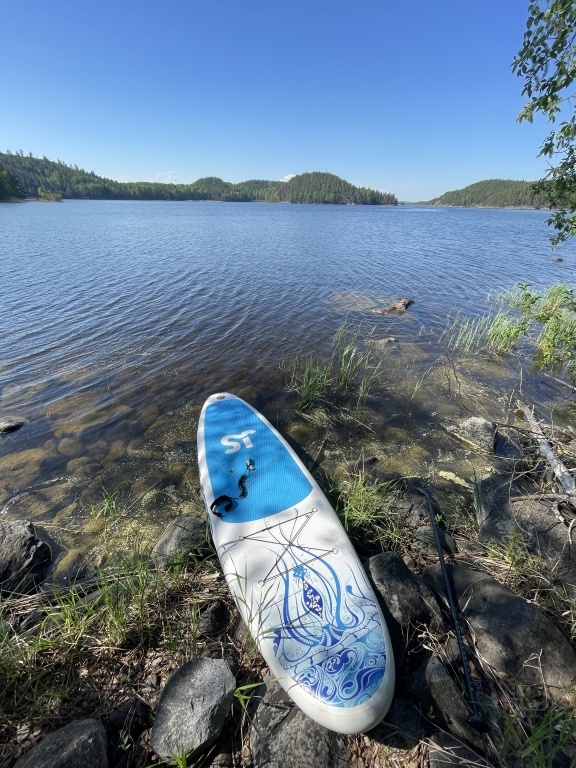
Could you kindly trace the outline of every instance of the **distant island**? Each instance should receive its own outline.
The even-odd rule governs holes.
[[[19,197],[38,198],[46,200],[67,199],[154,200],[202,200],[232,202],[318,203],[358,205],[397,205],[398,201],[395,195],[355,186],[331,173],[316,172],[297,175],[286,182],[262,180],[251,180],[235,184],[216,177],[204,177],[191,184],[176,184],[145,182],[119,182],[98,176],[93,172],[87,172],[77,166],[24,154],[24,152],[0,153],[0,168],[10,187],[0,187],[0,200],[13,199]],[[10,194],[15,189],[18,194]]]
[[[440,206],[514,208],[535,208],[548,207],[545,197],[541,195],[535,195],[532,188],[534,182],[494,179],[477,182],[459,190],[449,191],[438,197],[424,203],[418,203],[423,205]]]

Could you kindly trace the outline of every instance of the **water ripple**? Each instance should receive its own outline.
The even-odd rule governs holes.
[[[2,382],[4,405],[16,404],[25,386],[44,393],[30,396],[34,402],[62,396],[57,383],[74,381],[84,371],[93,371],[94,399],[101,397],[102,382],[122,371],[123,388],[116,396],[128,401],[147,379],[177,378],[188,389],[231,381],[239,369],[276,370],[280,359],[301,349],[321,350],[345,318],[377,326],[375,332],[411,336],[419,332],[432,341],[443,331],[448,313],[460,310],[473,314],[482,309],[487,292],[527,280],[541,287],[559,280],[574,280],[573,271],[566,265],[552,264],[544,212],[461,209],[389,208],[245,204],[104,202],[68,201],[59,206],[37,205],[0,206],[3,311],[0,316]],[[415,299],[404,318],[379,317],[369,312],[371,302],[380,303],[401,295]]]

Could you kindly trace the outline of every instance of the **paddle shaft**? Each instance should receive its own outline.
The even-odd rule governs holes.
[[[430,493],[422,487],[416,487],[417,491],[426,497],[433,531],[448,599],[449,606],[465,677],[469,698],[470,709],[472,713],[468,720],[468,724],[480,731],[487,731],[487,725],[485,720],[478,708],[476,692],[472,680],[469,663],[464,646],[461,632],[458,613],[451,583],[444,558],[443,549],[438,528],[436,523],[435,514]]]

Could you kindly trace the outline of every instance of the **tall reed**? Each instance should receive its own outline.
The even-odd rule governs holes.
[[[356,406],[365,400],[380,370],[380,364],[373,362],[370,352],[362,349],[363,339],[361,329],[351,331],[346,323],[334,335],[332,351],[328,359],[324,361],[320,360],[312,354],[301,353],[289,360],[284,362],[282,366],[286,373],[288,387],[297,394],[299,410],[306,412],[314,407],[332,405],[343,396],[353,394]]]

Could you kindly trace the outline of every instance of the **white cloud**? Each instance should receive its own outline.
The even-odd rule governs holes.
[[[279,181],[285,182],[289,182],[288,181],[293,178],[298,174],[288,174]]]
[[[159,172],[154,174],[154,178],[156,182],[163,183],[178,183],[176,178],[171,171],[166,172]]]

